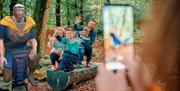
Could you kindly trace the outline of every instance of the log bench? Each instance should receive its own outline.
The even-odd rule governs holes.
[[[91,67],[87,68],[83,65],[77,65],[74,70],[70,72],[66,72],[58,71],[47,70],[47,81],[48,83],[54,90],[59,91],[60,91],[67,88],[69,85],[76,86],[76,83],[78,83],[94,78],[96,75],[97,70],[97,66],[96,63],[91,62]]]

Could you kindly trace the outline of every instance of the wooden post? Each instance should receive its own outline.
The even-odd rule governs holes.
[[[3,0],[0,0],[0,19],[4,18],[3,17],[2,11],[3,7]]]
[[[107,3],[110,3],[110,0],[107,0]]]

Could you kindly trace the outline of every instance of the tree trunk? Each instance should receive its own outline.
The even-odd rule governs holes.
[[[61,26],[61,20],[60,17],[61,19],[60,15],[61,17],[60,10],[60,6],[61,0],[56,0],[56,26]]]
[[[74,6],[75,10],[75,16],[78,16],[77,8],[78,8],[77,4],[77,0],[75,0]]]
[[[3,12],[2,8],[3,10],[3,0],[0,0],[0,19],[4,18],[3,17],[2,10]]]
[[[82,16],[82,21],[83,19],[83,0],[80,0],[80,16]],[[83,25],[83,21],[79,24]]]
[[[67,2],[67,7],[66,5],[67,9],[67,25],[69,28],[70,24],[70,9],[69,0],[65,1]]]
[[[17,5],[17,0],[11,0],[11,4],[9,6],[10,10],[10,14],[12,17],[13,13],[13,7],[16,3]]]
[[[45,45],[44,41],[45,37],[48,18],[49,10],[51,2],[51,0],[36,0],[36,4],[34,12],[34,19],[36,22],[37,37],[38,45],[38,51],[40,58],[43,58],[44,56],[44,49]]]
[[[107,3],[110,3],[110,0],[107,0]]]
[[[24,3],[25,9],[27,9],[26,5],[26,1],[28,0],[24,0],[23,5]],[[27,13],[28,12],[24,12],[26,16]]]

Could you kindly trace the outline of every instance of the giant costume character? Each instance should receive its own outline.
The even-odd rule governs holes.
[[[16,4],[13,8],[13,15],[4,17],[0,22],[0,67],[4,69],[4,80],[5,82],[9,82],[11,79],[14,87],[21,86],[24,84],[24,80],[28,77],[29,82],[34,86],[37,86],[37,82],[34,80],[32,75],[34,70],[33,68],[32,70],[32,65],[33,61],[35,61],[37,47],[37,43],[35,37],[35,29],[33,28],[35,25],[35,24],[34,20],[30,17],[27,16],[26,18],[24,15],[24,6],[20,4]],[[31,46],[28,46],[28,41]],[[29,73],[28,71],[27,67],[29,67]]]

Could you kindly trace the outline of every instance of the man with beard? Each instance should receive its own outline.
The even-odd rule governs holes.
[[[74,28],[74,30],[80,33],[82,33],[78,31],[83,31],[84,29],[85,28],[89,28],[86,30],[90,30],[87,32],[89,32],[88,36],[90,39],[90,41],[83,42],[80,44],[84,45],[85,51],[85,55],[87,56],[86,61],[86,67],[90,67],[89,63],[90,63],[92,52],[92,46],[95,41],[97,33],[95,29],[96,29],[97,25],[97,21],[95,20],[90,20],[87,26],[88,27],[86,27],[79,26],[79,22],[80,24],[82,20],[82,18],[82,17],[80,16],[76,17]]]

